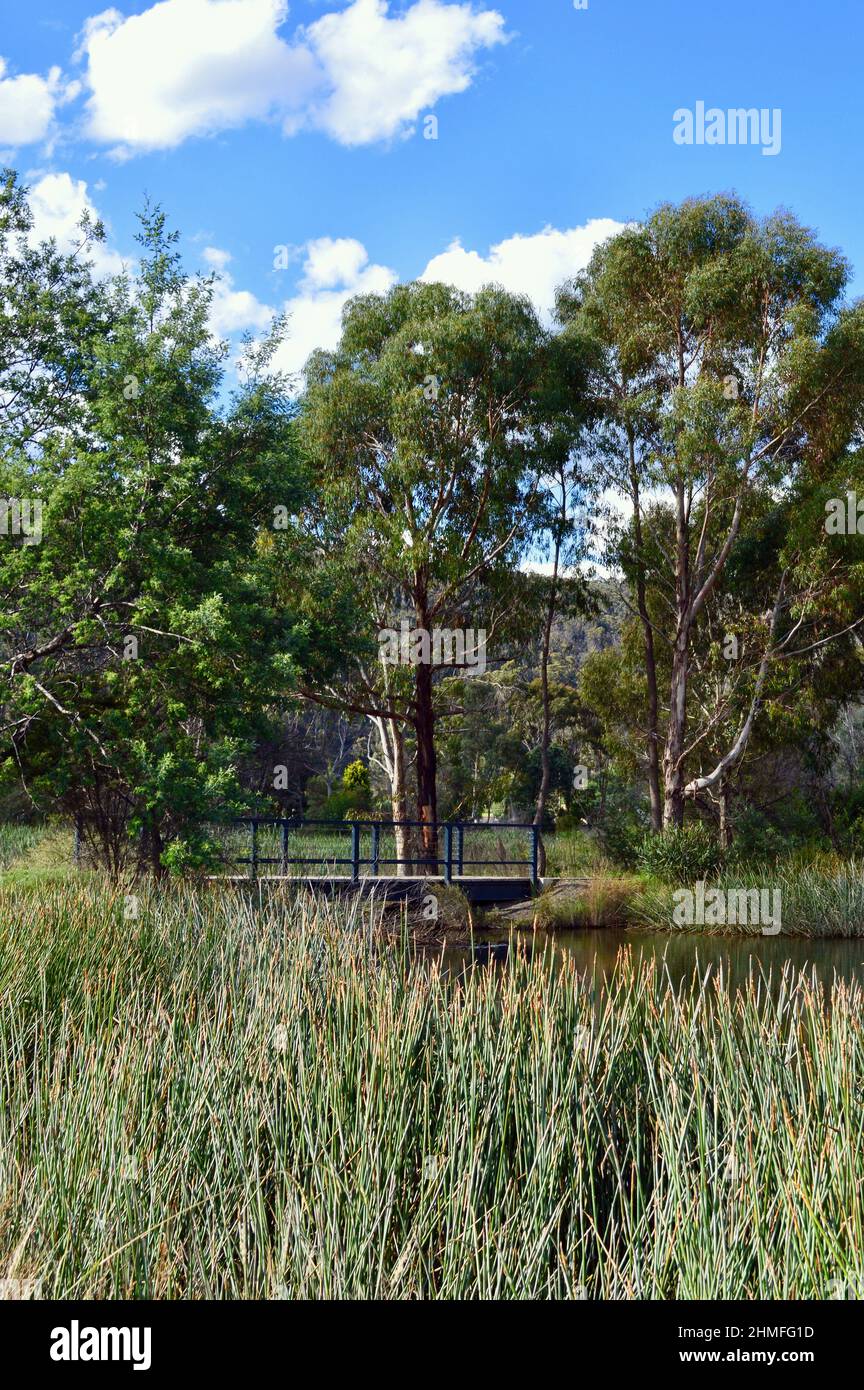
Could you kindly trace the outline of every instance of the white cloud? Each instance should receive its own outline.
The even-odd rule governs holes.
[[[303,128],[320,128],[344,145],[357,145],[409,133],[418,115],[448,94],[464,91],[474,78],[476,53],[504,41],[504,19],[494,10],[476,10],[474,3],[419,0],[394,17],[386,0],[357,0],[297,30],[289,41],[278,34],[288,15],[287,0],[162,0],[140,14],[127,17],[112,8],[86,21],[78,54],[87,61],[88,100],[85,130],[92,139],[113,146],[116,155],[175,147],[188,137],[208,135],[255,120],[278,120],[289,135]]]
[[[125,152],[174,147],[188,137],[239,126],[251,119],[267,119],[294,110],[310,95],[319,78],[315,61],[307,48],[290,46],[276,35],[289,10],[285,0],[163,0],[141,14],[125,17],[114,8],[87,20],[80,50],[87,58],[87,80],[92,91],[88,103],[87,133],[94,139],[116,145]]]
[[[221,271],[225,269],[232,258],[230,253],[222,249],[210,246],[206,246],[203,250],[202,255],[206,263],[214,270]]]
[[[0,143],[15,147],[40,141],[49,134],[57,105],[74,97],[78,93],[79,83],[65,84],[59,67],[52,67],[46,78],[35,74],[7,75],[7,62],[0,56]]]
[[[235,333],[249,331],[264,331],[269,327],[275,312],[259,301],[250,291],[235,290],[229,276],[228,283],[224,280],[217,282],[211,307],[210,321],[214,332],[222,338]]]
[[[475,54],[504,41],[504,18],[494,10],[477,11],[470,3],[452,4],[434,0],[419,0],[402,14],[391,18],[386,0],[356,0],[345,10],[323,16],[304,32],[325,73],[331,90],[325,101],[317,104],[309,118],[344,145],[358,145],[409,133],[420,112],[432,108],[441,97],[466,90],[475,74]]]
[[[366,248],[357,239],[321,237],[296,248],[278,247],[283,264],[302,259],[302,271],[294,293],[282,306],[288,317],[287,338],[276,353],[275,367],[293,376],[301,372],[310,354],[317,348],[331,349],[337,346],[341,333],[343,307],[352,296],[371,293],[386,294],[400,277],[386,265],[371,263]],[[431,259],[419,278],[427,282],[440,280],[472,293],[492,282],[529,297],[541,315],[549,319],[557,286],[586,266],[595,247],[625,225],[608,218],[592,219],[583,226],[563,231],[549,227],[534,235],[515,235],[494,245],[485,256],[456,244]],[[220,306],[219,331],[226,334],[240,328],[262,329],[273,313],[252,296],[235,290],[228,275],[225,297]],[[217,248],[205,247],[204,259],[224,275],[230,256]]]
[[[398,275],[386,266],[370,263],[368,254],[360,242],[347,238],[333,239],[325,237],[306,243],[302,277],[295,293],[284,305],[288,318],[288,335],[278,352],[275,364],[278,369],[293,374],[301,370],[310,354],[317,348],[330,349],[337,345],[340,337],[342,309],[349,298],[359,294],[387,292],[397,281]]]
[[[94,222],[100,217],[89,197],[86,181],[73,179],[67,172],[45,174],[29,187],[28,200],[34,221],[29,240],[34,244],[53,237],[63,251],[70,251],[81,242],[80,221],[86,211]],[[91,246],[89,253],[97,275],[106,276],[120,272],[124,263],[122,257],[105,243],[96,243]]]
[[[249,291],[235,289],[233,277],[227,269],[231,259],[230,253],[217,247],[208,246],[203,249],[202,256],[209,267],[217,273],[210,313],[210,321],[213,332],[220,337],[227,337],[236,333],[266,331],[274,316],[274,310],[260,301]]]
[[[332,290],[342,286],[356,284],[369,260],[367,251],[358,240],[350,238],[331,239],[327,236],[307,243],[303,272],[303,283],[309,290]]]
[[[547,320],[554,306],[554,292],[560,284],[587,266],[594,248],[603,241],[623,229],[623,224],[608,218],[590,219],[584,226],[561,231],[548,226],[538,233],[531,235],[517,234],[492,246],[487,255],[464,248],[457,239],[447,250],[431,259],[419,278],[427,282],[442,281],[472,293],[489,284],[499,284],[509,291],[527,295]]]

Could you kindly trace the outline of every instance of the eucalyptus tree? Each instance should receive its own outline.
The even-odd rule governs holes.
[[[468,630],[483,634],[490,661],[507,627],[515,571],[548,511],[541,480],[551,458],[567,448],[568,410],[552,399],[550,339],[527,300],[491,286],[472,296],[441,284],[412,283],[352,301],[345,310],[341,342],[334,352],[317,354],[309,361],[301,429],[317,492],[317,504],[307,520],[323,572],[340,571],[358,597],[353,621],[365,639],[365,659],[346,699],[386,724],[397,748],[410,728],[415,743],[418,816],[423,824],[423,855],[436,856],[436,722],[448,709],[441,678],[470,673],[471,663],[441,648],[435,661],[422,646],[438,633]],[[375,647],[382,630],[397,631],[407,623],[412,655],[386,670]]]
[[[595,437],[595,455],[628,498],[633,517],[618,550],[634,578],[636,608],[643,629],[648,686],[648,764],[654,825],[658,823],[660,775],[655,747],[663,713],[666,727],[662,766],[662,824],[681,825],[686,798],[716,784],[741,758],[760,706],[768,668],[790,628],[816,619],[819,600],[807,574],[825,539],[821,525],[790,553],[778,579],[747,712],[740,726],[728,729],[727,746],[710,772],[688,779],[688,693],[698,623],[739,545],[756,497],[765,492],[788,497],[808,488],[831,461],[843,456],[860,427],[864,379],[864,313],[843,300],[849,272],[845,259],[784,211],[758,221],[737,197],[721,196],[662,207],[642,225],[628,228],[598,250],[584,275],[563,290],[558,307],[565,327],[593,337],[600,351],[592,384],[603,419]],[[671,544],[652,549],[645,522],[659,495],[672,506]],[[663,712],[657,689],[656,647],[667,644],[670,655],[668,708]],[[649,612],[648,584],[658,597]]]
[[[591,480],[586,477],[579,450],[597,408],[588,391],[589,369],[599,356],[596,343],[573,329],[566,335],[552,336],[542,409],[548,444],[543,475],[548,515],[537,540],[548,547],[548,573],[539,582],[543,590],[540,608],[543,616],[538,679],[542,714],[542,726],[539,746],[541,775],[534,811],[534,824],[543,826],[552,779],[553,695],[550,682],[553,631],[556,619],[586,614],[591,606],[586,580],[579,566],[587,557],[593,532],[590,516]],[[541,872],[545,870],[545,848],[541,839],[540,854]]]

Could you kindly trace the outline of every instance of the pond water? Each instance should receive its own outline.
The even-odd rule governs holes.
[[[691,978],[697,966],[702,974],[721,970],[731,989],[745,984],[751,973],[758,977],[763,973],[776,981],[787,962],[796,970],[807,970],[829,990],[835,979],[864,983],[864,939],[810,939],[779,936],[719,936],[683,933],[651,933],[612,928],[593,930],[565,931],[534,939],[534,952],[546,951],[552,961],[567,956],[574,960],[579,970],[604,975],[613,973],[622,949],[630,950],[636,964],[642,958],[664,964],[674,985]],[[511,949],[532,949],[532,936],[514,934],[511,944],[504,940],[475,943],[473,961],[479,965],[505,962]],[[443,959],[446,967],[464,967],[473,957],[470,948],[446,948]]]

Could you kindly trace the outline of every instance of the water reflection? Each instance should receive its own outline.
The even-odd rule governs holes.
[[[509,940],[475,940],[473,947],[446,946],[441,957],[445,969],[459,971],[472,964],[484,967],[505,965],[512,951],[543,956],[553,964],[568,956],[578,969],[601,978],[612,975],[622,949],[629,950],[636,965],[643,959],[661,964],[676,987],[685,979],[689,980],[698,966],[701,974],[715,975],[720,969],[729,988],[737,989],[752,976],[763,976],[777,982],[787,962],[797,971],[805,971],[829,990],[836,979],[864,984],[864,939],[811,939],[776,936],[713,936],[677,933],[647,933],[610,928],[535,935],[514,933]]]
[[[503,964],[507,961],[512,945],[507,941],[501,941],[495,942],[483,941],[475,944],[471,958],[475,965]],[[513,942],[513,948],[530,957],[532,953],[532,947],[530,943]]]

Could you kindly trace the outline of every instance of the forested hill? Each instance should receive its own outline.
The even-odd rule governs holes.
[[[622,628],[628,617],[628,607],[622,598],[620,584],[612,579],[592,580],[588,587],[589,610],[585,615],[563,616],[556,619],[552,636],[552,653],[559,666],[559,673],[565,679],[575,680],[585,657],[592,652],[614,646],[620,639]]]

